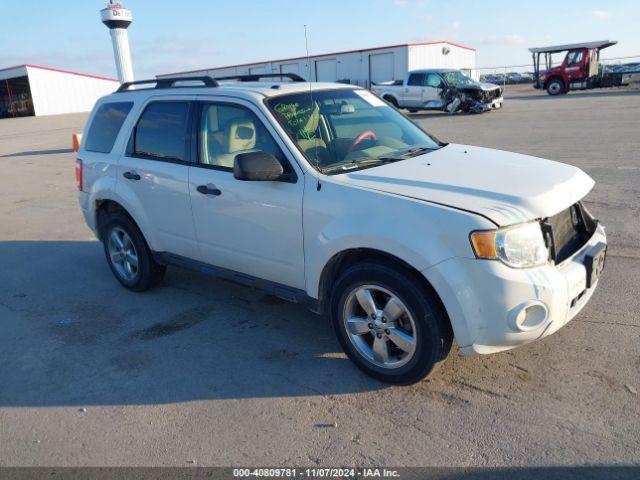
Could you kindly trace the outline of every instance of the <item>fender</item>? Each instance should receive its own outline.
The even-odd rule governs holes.
[[[336,254],[353,249],[369,249],[381,251],[396,257],[420,272],[447,259],[454,257],[475,258],[467,235],[459,233],[492,227],[489,221],[475,214],[388,193],[343,184],[337,179],[325,179],[321,191],[311,188],[305,188],[304,214],[305,282],[308,296],[318,298],[322,273],[326,265]],[[376,215],[366,214],[374,210]],[[349,211],[345,213],[345,204]]]
[[[154,230],[150,228],[148,218],[138,199],[133,193],[130,188],[123,185],[116,191],[114,178],[104,177],[98,180],[94,183],[90,192],[90,200],[89,205],[91,218],[94,219],[94,225],[97,225],[97,205],[102,201],[114,201],[123,207],[132,218],[138,226],[147,243],[152,251],[157,249],[158,243],[153,234]]]
[[[567,85],[564,78],[560,75],[559,74],[555,74],[550,77],[546,79],[543,88],[546,89],[549,83],[553,80],[560,80],[560,81],[565,89],[567,88]]]

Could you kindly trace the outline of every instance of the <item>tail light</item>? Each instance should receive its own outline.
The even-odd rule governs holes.
[[[83,190],[83,163],[81,159],[76,159],[75,168],[75,174],[77,186],[78,190],[81,191]]]

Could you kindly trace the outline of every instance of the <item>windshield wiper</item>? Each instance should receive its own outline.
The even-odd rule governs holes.
[[[378,164],[385,164],[405,160],[429,151],[437,150],[439,147],[435,148],[431,147],[414,147],[396,156],[383,156],[374,158],[362,157],[347,162],[343,162],[321,169],[322,173],[330,173],[341,170],[345,171],[356,168]]]
[[[394,161],[403,160],[409,158],[414,157],[429,151],[437,150],[437,148],[429,147],[415,147],[410,149],[399,155],[393,156],[383,156],[378,159],[385,160],[390,160]]]
[[[364,166],[368,166],[376,164],[383,164],[390,163],[394,161],[402,160],[402,158],[381,157],[377,158],[358,158],[347,162],[343,162],[327,167],[321,169],[322,173],[330,173],[341,170],[346,171],[352,169],[358,168]]]

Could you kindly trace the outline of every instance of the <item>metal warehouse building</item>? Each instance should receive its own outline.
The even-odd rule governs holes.
[[[33,65],[23,65],[8,68],[0,69],[0,118],[23,116],[38,116],[90,111],[97,99],[116,90],[119,84],[117,80],[103,77]]]
[[[468,75],[475,76],[476,60],[476,53],[475,49],[446,41],[434,41],[396,45],[316,55],[310,57],[310,69],[307,57],[301,57],[189,71],[158,75],[159,78],[177,75],[187,75],[191,76],[206,75],[217,77],[246,74],[281,73],[294,73],[308,79],[310,70],[310,81],[325,81],[349,83],[369,88],[372,83],[402,79],[407,71],[426,68],[451,68],[460,69]]]

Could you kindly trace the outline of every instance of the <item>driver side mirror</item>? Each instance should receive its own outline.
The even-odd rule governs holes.
[[[263,151],[255,151],[253,152],[243,153],[236,156],[234,162],[234,177],[239,180],[248,181],[269,181],[288,180],[288,176],[284,174],[284,168],[280,161],[271,154]]]

